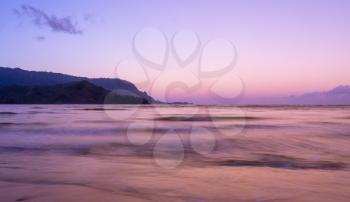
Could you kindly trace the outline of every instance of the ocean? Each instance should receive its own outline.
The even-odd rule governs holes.
[[[169,201],[254,201],[258,202],[279,201],[302,201],[306,202],[337,201],[350,201],[350,106],[207,106],[185,105],[0,105],[0,201]]]

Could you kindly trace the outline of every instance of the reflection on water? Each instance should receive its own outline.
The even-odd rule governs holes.
[[[91,105],[1,105],[0,110],[0,196],[3,201],[347,201],[350,197],[350,168],[350,107],[291,106],[261,107],[240,107],[238,111],[236,107],[176,106],[139,106],[117,105],[105,106]]]

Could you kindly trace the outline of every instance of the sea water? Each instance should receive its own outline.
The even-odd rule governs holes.
[[[350,106],[207,106],[185,105],[0,105],[0,201],[265,201],[350,201]]]

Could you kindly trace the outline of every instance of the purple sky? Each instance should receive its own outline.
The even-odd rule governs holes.
[[[91,77],[113,77],[116,64],[126,58],[133,58],[132,39],[138,31],[146,27],[156,27],[170,37],[180,30],[192,30],[198,34],[202,42],[217,38],[223,38],[232,41],[237,48],[239,59],[234,72],[241,77],[246,87],[246,95],[251,97],[264,96],[281,96],[330,89],[341,84],[349,84],[350,74],[350,1],[328,0],[330,1],[314,0],[238,1],[231,0],[223,1],[132,1],[128,0],[120,1],[76,0],[72,1],[16,0],[2,0],[0,4],[0,66],[19,67],[30,70],[51,71]]]

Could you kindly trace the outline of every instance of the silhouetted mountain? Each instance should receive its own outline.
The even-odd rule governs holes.
[[[242,101],[241,104],[245,104],[272,105],[270,104],[277,105],[282,105],[286,104],[291,105],[350,105],[350,86],[342,85],[328,91],[323,92],[319,92],[307,93],[302,95],[296,96],[292,96],[276,98],[272,98],[264,97],[266,98],[247,99]]]
[[[46,86],[51,85],[62,84],[71,82],[84,81],[82,80],[88,81],[93,84],[104,88],[108,90],[117,90],[122,93],[132,94],[143,98],[152,103],[156,101],[153,98],[147,95],[147,93],[139,91],[135,85],[130,82],[121,79],[99,78],[93,78],[79,77],[58,73],[46,72],[28,71],[18,68],[14,68],[0,67],[0,86],[18,85],[25,86]]]
[[[87,81],[79,81],[77,82],[73,82],[62,84],[53,85],[47,86],[31,86],[11,85],[3,87],[0,87],[0,104],[150,104],[147,100],[141,97],[130,96],[118,94],[117,92],[111,91],[95,85]]]
[[[327,92],[325,92],[329,95],[350,95],[350,86],[344,85],[340,85],[342,86],[339,86]]]

